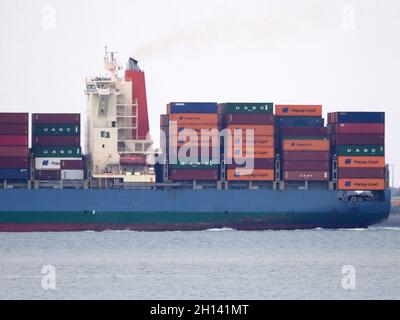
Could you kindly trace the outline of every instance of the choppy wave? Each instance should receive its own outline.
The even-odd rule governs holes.
[[[400,231],[400,227],[392,227],[386,226],[388,227],[381,226],[383,227],[372,227],[368,229],[373,230],[389,230]]]
[[[400,227],[378,226],[374,227],[364,228],[349,228],[327,229],[323,228],[305,229],[283,230],[259,230],[262,232],[268,232],[273,231],[277,232],[282,231],[289,232],[287,231],[298,232],[323,231],[331,232],[340,231],[360,231],[383,230],[387,230],[400,231]],[[130,229],[125,229],[121,230],[106,230],[101,232],[95,231],[83,231],[86,233],[139,233],[145,231],[128,230]],[[239,231],[232,228],[211,228],[198,232],[218,232],[235,231]],[[186,232],[177,230],[175,231],[168,231],[171,232]]]
[[[211,228],[204,231],[208,231],[215,232],[224,231],[236,231],[235,229],[229,228]]]
[[[367,231],[370,229],[366,228],[343,228],[339,229],[336,230],[340,231]]]

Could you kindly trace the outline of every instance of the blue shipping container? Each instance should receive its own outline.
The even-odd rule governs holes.
[[[168,106],[168,113],[217,113],[217,103],[209,102],[193,102],[195,103],[187,102],[173,102],[175,103],[170,103]]]
[[[28,170],[26,169],[0,169],[0,179],[3,180],[28,180]]]
[[[385,113],[383,112],[339,112],[338,115],[338,123],[384,123],[385,121]]]
[[[275,121],[277,128],[284,127],[324,127],[324,119],[320,117],[275,117]]]

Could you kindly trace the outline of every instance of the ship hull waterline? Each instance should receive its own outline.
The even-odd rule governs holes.
[[[388,218],[390,210],[390,191],[386,191],[384,199],[379,201],[353,202],[338,200],[339,192],[324,190],[296,191],[249,190],[90,190],[40,190],[0,190],[0,232],[34,232],[122,230],[143,231],[189,231],[228,228],[239,230],[285,230],[322,228],[329,229],[352,228],[364,228],[381,222]]]

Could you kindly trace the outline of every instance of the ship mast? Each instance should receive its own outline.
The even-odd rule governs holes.
[[[107,46],[105,46],[105,54],[104,61],[106,70],[108,70],[111,76],[111,81],[116,81],[117,79],[117,71],[121,69],[116,60],[115,56],[118,52],[113,51],[109,52]]]

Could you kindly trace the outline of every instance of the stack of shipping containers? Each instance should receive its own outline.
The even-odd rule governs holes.
[[[29,163],[28,140],[28,113],[0,113],[0,180],[17,181],[27,181],[29,178]]]
[[[32,114],[32,152],[34,160],[35,179],[42,180],[82,180],[84,177],[84,172],[80,140],[80,134],[81,130],[80,123],[80,114]]]
[[[252,181],[256,182],[269,181],[273,181],[275,177],[274,149],[275,139],[275,118],[273,114],[273,103],[225,103],[219,105],[219,113],[222,114],[222,120],[225,128],[228,134],[224,140],[224,155],[226,166],[226,181]],[[252,130],[253,134],[252,140],[247,140],[246,136],[247,130]],[[252,168],[248,168],[250,163],[245,158],[250,158],[254,159]]]
[[[186,129],[193,130],[192,132],[195,136],[190,135],[184,139],[177,137],[172,139],[167,135],[168,144],[166,153],[169,160],[177,160],[169,163],[168,170],[168,179],[172,181],[191,181],[195,180],[202,181],[214,181],[218,180],[219,170],[219,150],[213,150],[219,146],[218,141],[218,134],[220,126],[216,103],[170,103],[167,107],[167,115],[161,116],[161,128],[167,133],[170,128],[169,126],[172,122],[176,124],[177,134]],[[197,155],[188,153],[185,154],[185,160],[178,157],[180,149],[184,144],[187,148],[191,145],[189,141],[198,141],[197,147]],[[200,134],[202,130],[216,130],[215,139],[206,138],[202,139]],[[202,149],[207,149],[209,154],[202,154]],[[213,155],[217,154],[218,158],[213,160]]]
[[[339,190],[385,190],[385,152],[384,148],[385,136],[385,117],[383,112],[336,112],[328,114],[328,127],[332,148],[332,153],[337,155],[337,178]]]
[[[324,120],[322,116],[322,105],[276,105],[274,116],[272,103],[226,103],[217,105],[216,103],[169,103],[167,107],[167,114],[160,117],[160,127],[166,134],[166,158],[168,162],[168,175],[158,176],[157,181],[210,181],[215,182],[221,178],[221,159],[224,163],[225,180],[235,182],[266,182],[280,180],[295,184],[303,181],[321,182],[329,181],[332,176],[339,190],[384,190],[386,186],[385,153],[385,112],[336,112],[328,114],[328,127],[324,127]],[[84,180],[84,163],[82,159],[80,114],[32,114],[32,162],[30,162],[28,144],[29,122],[29,113],[0,113],[0,181],[28,181],[31,169],[34,173],[34,178],[40,180]],[[214,129],[215,136],[201,139],[200,130],[210,131]],[[219,134],[222,128],[231,134],[224,137],[224,145],[220,146]],[[188,128],[195,136],[179,138],[179,133]],[[169,137],[170,124],[175,123],[177,137]],[[188,141],[197,141],[197,154],[191,154],[193,149]],[[179,155],[183,145],[187,151],[183,160]],[[246,135],[246,130],[252,130],[254,135],[249,141]],[[249,169],[249,157],[255,161]],[[205,158],[204,149],[208,150]],[[251,144],[252,152],[247,146]]]
[[[282,173],[281,178],[285,181],[329,181],[330,177],[330,147],[327,133],[327,129],[324,125],[324,120],[322,117],[322,106],[308,105],[276,105],[275,110],[278,137],[277,142],[277,151],[280,155]]]

